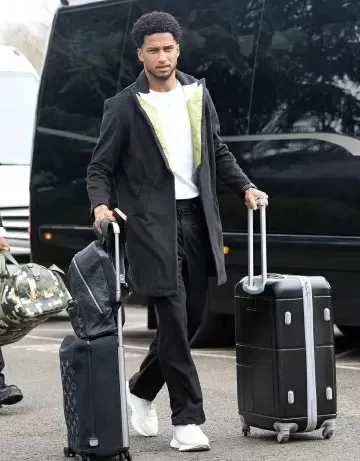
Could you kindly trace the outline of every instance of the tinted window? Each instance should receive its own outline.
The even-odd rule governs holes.
[[[254,84],[251,100],[250,136],[236,140],[233,150],[256,184],[268,191],[272,199],[268,222],[269,232],[280,233],[340,235],[345,234],[359,235],[360,221],[357,196],[352,192],[360,189],[360,142],[357,138],[360,134],[360,55],[358,49],[358,41],[360,25],[360,10],[358,2],[346,0],[308,0],[300,3],[287,0],[266,0],[254,75]],[[226,213],[226,228],[235,230],[241,221]]]
[[[296,3],[283,0],[267,0],[259,47],[253,100],[251,110],[251,133],[302,133],[325,132],[346,134],[352,136],[360,136],[360,57],[359,50],[360,10],[358,2],[346,0],[310,0]]]
[[[52,34],[49,43],[47,57],[42,77],[42,89],[40,98],[39,121],[35,138],[31,177],[32,221],[36,223],[45,221],[66,224],[91,224],[89,209],[89,202],[86,190],[86,170],[98,136],[102,117],[104,100],[116,94],[119,83],[120,64],[124,45],[124,38],[128,32],[129,2],[104,3],[97,5],[67,9],[61,7],[54,19]],[[54,214],[54,207],[58,210]]]
[[[103,108],[104,100],[117,92],[119,81],[120,64],[124,46],[124,38],[128,32],[128,17],[131,3],[123,2],[105,6],[104,5],[66,10],[60,10],[60,14],[56,20],[50,44],[45,70],[45,82],[41,99],[40,126],[47,128],[75,133],[94,137],[98,137]]]

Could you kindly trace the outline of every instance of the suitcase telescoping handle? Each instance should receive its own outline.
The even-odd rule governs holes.
[[[114,236],[114,259],[116,278],[116,302],[120,302],[122,298],[121,287],[126,285],[125,258],[125,247],[124,249],[126,238],[126,226],[127,216],[118,209],[114,209],[114,215],[117,222],[113,222],[105,219],[101,221],[100,226],[102,235],[106,241],[113,237],[109,235],[109,226],[112,226]],[[111,247],[110,243],[108,241],[108,247]]]
[[[114,236],[114,253],[116,280],[116,301],[120,304],[122,299],[121,292],[121,287],[126,285],[125,276],[125,253],[126,227],[127,217],[119,209],[114,209],[115,222],[104,220],[100,222],[100,228],[105,240],[111,238],[108,231],[111,225]],[[120,395],[121,416],[122,428],[122,441],[123,447],[129,447],[129,429],[127,408],[126,387],[125,377],[126,375],[124,350],[123,333],[122,327],[123,323],[123,312],[121,303],[118,309],[117,325],[118,329],[118,353],[119,373]]]
[[[254,224],[253,226],[254,218],[254,210],[248,208],[248,277],[245,278],[243,282],[243,290],[250,294],[261,294],[264,290],[267,279],[267,256],[266,233],[266,208],[268,204],[268,199],[260,199],[256,201],[260,212],[260,225],[261,247],[261,276],[254,276]]]

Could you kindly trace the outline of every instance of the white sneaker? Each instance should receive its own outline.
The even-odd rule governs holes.
[[[199,426],[191,424],[192,425],[178,426],[174,426],[173,433],[173,438],[170,444],[171,447],[177,449],[182,452],[193,451],[204,451],[210,449],[209,440],[205,434],[204,434]]]
[[[136,432],[145,437],[153,437],[157,435],[158,431],[158,420],[154,403],[138,397],[130,393],[129,384],[130,383],[126,382],[127,400],[129,406],[132,412],[131,421],[132,425]]]

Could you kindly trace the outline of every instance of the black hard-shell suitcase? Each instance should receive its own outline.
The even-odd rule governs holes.
[[[321,276],[303,276],[272,274],[267,274],[266,235],[266,212],[267,200],[260,201],[262,275],[253,277],[253,211],[249,209],[248,214],[249,254],[249,275],[240,281],[235,288],[236,350],[237,374],[238,408],[242,423],[242,433],[247,436],[251,426],[278,432],[277,439],[279,443],[288,441],[291,432],[310,432],[322,428],[324,438],[329,439],[335,430],[337,411],[335,353],[334,346],[333,313],[330,284]]]
[[[91,340],[83,340],[73,335],[65,337],[60,348],[60,363],[63,394],[64,414],[67,428],[68,446],[63,450],[66,457],[80,455],[84,461],[113,458],[117,457],[122,461],[131,461],[131,456],[129,450],[129,435],[126,392],[124,353],[122,329],[121,285],[125,280],[124,262],[122,258],[124,253],[119,251],[120,247],[120,225],[112,222],[115,236],[116,293],[119,304],[117,319],[118,333],[110,334]]]

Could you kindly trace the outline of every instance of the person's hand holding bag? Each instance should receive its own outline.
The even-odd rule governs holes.
[[[0,252],[1,250],[5,250],[9,251],[10,249],[7,239],[5,237],[1,237],[0,235]]]

